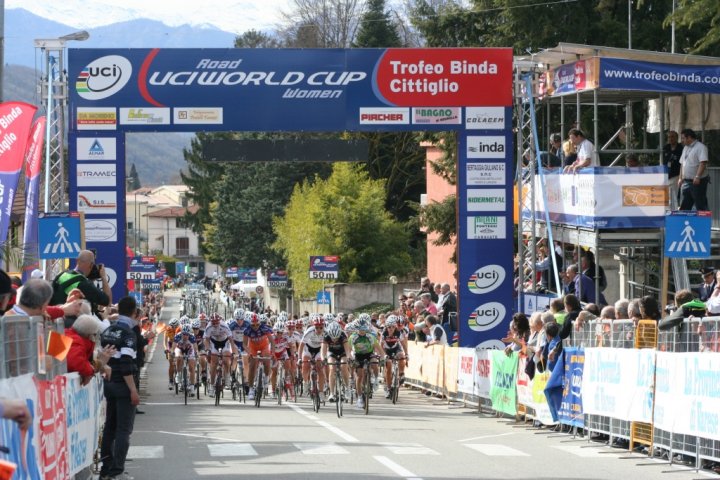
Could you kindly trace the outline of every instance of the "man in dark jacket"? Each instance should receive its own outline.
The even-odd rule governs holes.
[[[663,319],[658,324],[659,330],[663,331],[676,329],[675,335],[670,337],[667,341],[672,342],[665,347],[668,351],[683,352],[695,352],[699,351],[699,347],[698,338],[696,334],[696,328],[684,321],[686,318],[695,317],[699,319],[705,316],[705,304],[701,301],[694,298],[693,293],[689,290],[685,289],[678,291],[675,295],[675,300],[676,310]]]

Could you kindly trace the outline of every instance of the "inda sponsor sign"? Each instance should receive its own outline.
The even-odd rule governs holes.
[[[422,49],[391,48],[382,49],[70,49],[68,73],[71,79],[71,124],[83,129],[121,128],[127,130],[183,131],[192,123],[214,130],[278,131],[283,130],[338,131],[351,130],[409,130],[418,128],[440,130],[463,128],[461,106],[510,106],[512,99],[512,49],[452,48]]]

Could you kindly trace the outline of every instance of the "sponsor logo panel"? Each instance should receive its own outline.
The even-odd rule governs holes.
[[[467,218],[467,235],[469,240],[480,239],[506,239],[506,217],[502,216],[471,216]]]
[[[223,107],[209,107],[205,108],[201,107],[177,107],[173,109],[173,124],[223,124]]]
[[[500,324],[505,319],[506,310],[503,304],[498,302],[488,302],[478,307],[472,312],[468,321],[468,325],[471,330],[480,332],[490,330]]]
[[[117,242],[117,219],[88,219],[84,222],[85,228],[85,237],[86,241],[95,242]]]
[[[77,138],[77,161],[114,161],[117,159],[116,146],[116,138],[110,137],[88,137],[84,138]]]
[[[476,129],[499,130],[503,130],[505,127],[505,107],[467,107],[466,110],[465,125],[466,129]]]
[[[376,124],[410,124],[409,108],[362,107],[360,109],[359,117],[361,125]]]
[[[121,90],[128,82],[132,74],[132,65],[130,61],[124,57],[117,55],[109,55],[94,60],[81,70],[76,80],[75,87],[78,94],[81,98],[88,100],[98,100],[110,97]]]
[[[505,173],[506,169],[504,163],[495,162],[489,163],[466,163],[466,180],[467,186],[490,186],[505,185]]]
[[[170,108],[152,108],[138,107],[136,108],[120,108],[120,125],[170,125]]]
[[[669,194],[667,186],[631,186],[622,186],[623,204],[624,207],[631,207],[635,206],[642,207],[664,207],[668,205]]]
[[[505,158],[506,151],[505,148],[505,136],[467,136],[467,158],[472,159],[492,159]]]
[[[77,202],[78,210],[87,214],[117,214],[117,196],[115,191],[77,191]]]
[[[76,112],[77,130],[116,130],[118,121],[116,108],[98,107],[78,107]]]
[[[461,124],[461,108],[457,107],[416,107],[412,109],[412,124],[419,124],[434,125],[445,124]]]
[[[77,185],[80,187],[104,187],[108,186],[112,187],[116,186],[116,178],[117,174],[116,165],[112,164],[83,164],[77,166]]]
[[[499,265],[494,264],[492,265],[487,265],[477,270],[471,275],[468,283],[468,287],[471,292],[475,294],[483,294],[491,292],[500,286],[504,280],[506,275],[505,269]]]
[[[470,212],[485,211],[505,211],[506,205],[506,193],[504,189],[467,189],[467,209]]]

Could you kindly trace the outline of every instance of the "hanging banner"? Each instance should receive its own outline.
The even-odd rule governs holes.
[[[64,400],[64,395],[66,376],[57,376],[52,381],[36,380],[41,417],[40,422],[40,440],[43,469],[43,479],[48,480],[63,480],[69,477],[68,462],[66,445],[67,433],[66,416]]]
[[[38,403],[38,395],[32,374],[27,374],[23,376],[0,380],[0,398],[9,398],[24,399],[30,412],[33,416],[33,420],[28,431],[24,432],[19,429],[17,423],[10,420],[0,419],[0,445],[7,447],[10,452],[2,457],[18,465],[12,480],[43,480],[39,438],[40,424],[40,409]]]
[[[491,382],[490,396],[494,410],[511,415],[516,415],[516,374],[518,366],[518,356],[517,352],[513,352],[510,356],[506,355],[504,351],[498,350],[493,350],[491,354]]]
[[[573,426],[580,428],[584,428],[584,418],[582,396],[582,381],[584,366],[584,350],[576,348],[565,348],[564,351],[565,360],[564,365],[564,385],[562,399],[558,415],[561,423]]]
[[[288,283],[288,274],[286,270],[281,269],[277,269],[269,272],[268,276],[267,283],[269,287],[280,288],[286,288]]]
[[[38,235],[38,218],[40,177],[46,120],[46,116],[40,116],[33,125],[26,156],[26,173],[25,193],[26,191],[23,243],[22,280],[24,284],[30,278],[30,274],[34,269],[39,268]]]
[[[599,76],[601,89],[633,90],[663,92],[696,93],[720,93],[720,65],[689,65],[671,64],[612,58],[601,58]]]
[[[68,458],[70,475],[74,475],[84,468],[92,464],[98,438],[96,427],[96,412],[99,412],[101,396],[98,399],[98,377],[94,376],[87,385],[82,386],[80,377],[76,372],[66,375],[67,379],[65,394],[65,403],[67,410],[67,437],[69,444]]]
[[[7,237],[16,190],[23,163],[33,117],[38,108],[26,103],[18,102],[5,102],[0,105],[0,244],[4,243]]]

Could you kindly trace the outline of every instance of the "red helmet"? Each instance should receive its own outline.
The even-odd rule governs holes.
[[[318,326],[323,326],[324,328],[324,321],[321,317],[317,316],[313,321],[313,325],[317,327]]]
[[[251,318],[250,320],[250,324],[253,325],[258,325],[260,322],[259,316],[255,313],[253,313]]]
[[[213,322],[219,322],[223,320],[223,317],[218,313],[213,313],[210,317],[210,321]]]

